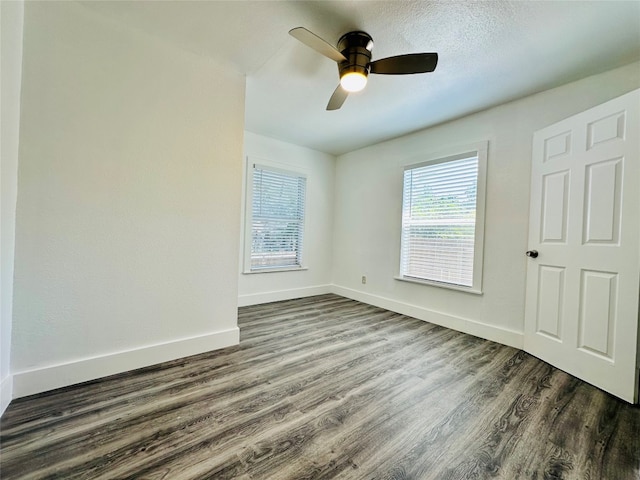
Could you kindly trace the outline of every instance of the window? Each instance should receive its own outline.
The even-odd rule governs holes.
[[[486,166],[486,148],[475,150],[406,167],[404,171],[401,246],[400,279],[429,283],[481,293],[484,211],[484,182]]]
[[[251,247],[249,268],[250,272],[301,268],[304,226],[306,176],[299,174],[253,164],[252,177],[251,214]]]

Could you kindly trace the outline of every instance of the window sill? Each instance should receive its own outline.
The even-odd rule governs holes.
[[[395,276],[394,279],[400,281],[419,284],[423,285],[430,286],[452,290],[459,291],[476,295],[483,295],[482,290],[475,289],[471,287],[466,287],[440,282],[419,279],[414,277],[399,276]]]
[[[300,271],[304,271],[308,270],[308,267],[301,266],[303,267],[278,267],[268,268],[253,270],[245,270],[241,273],[245,275],[260,274],[266,273],[285,272]]]

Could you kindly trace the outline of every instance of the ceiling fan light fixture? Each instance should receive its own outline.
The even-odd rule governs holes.
[[[362,73],[358,72],[348,72],[341,76],[340,82],[341,86],[345,91],[351,92],[357,92],[363,90],[367,83],[367,76]]]
[[[368,33],[361,31],[352,31],[344,34],[338,41],[337,48],[304,27],[296,27],[289,31],[290,35],[321,54],[337,63],[340,79],[340,84],[334,91],[327,105],[327,110],[335,110],[340,109],[350,92],[359,92],[365,88],[369,73],[389,75],[401,75],[431,72],[435,70],[438,60],[438,54],[434,52],[430,53],[413,53],[393,56],[371,61],[373,44],[373,40]]]

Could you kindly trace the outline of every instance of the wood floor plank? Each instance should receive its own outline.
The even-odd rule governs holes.
[[[490,479],[638,480],[640,476],[640,408],[627,404],[523,352],[339,296],[323,295],[239,308],[240,345],[13,401],[0,421],[0,477],[4,479],[179,480],[226,479],[252,480],[325,479]]]
[[[499,370],[499,374],[490,382],[479,380],[469,384],[466,389],[460,392],[452,392],[456,401],[447,402],[449,409],[433,421],[411,427],[420,429],[416,439],[405,448],[399,449],[403,453],[392,455],[382,463],[372,463],[369,475],[381,475],[381,478],[396,476],[401,473],[411,479],[414,472],[422,472],[432,476],[414,478],[442,478],[440,471],[452,461],[458,461],[461,455],[465,458],[469,450],[468,439],[477,439],[478,432],[485,432],[485,427],[481,423],[482,417],[477,414],[488,406],[496,408],[495,398],[500,398],[502,402],[507,396],[501,394],[509,384],[512,378],[521,372],[523,365],[521,354],[510,351],[510,356]],[[418,412],[410,418],[415,418]],[[399,440],[404,443],[404,437]],[[447,445],[446,449],[441,447]]]

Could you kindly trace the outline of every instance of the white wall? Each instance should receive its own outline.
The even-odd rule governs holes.
[[[245,131],[245,157],[252,163],[271,163],[286,169],[297,171],[307,175],[306,219],[303,252],[303,262],[307,269],[299,271],[277,272],[247,274],[243,273],[243,255],[240,259],[239,302],[241,306],[326,293],[330,291],[331,278],[335,157],[331,155]],[[244,223],[244,209],[242,215]]]
[[[1,190],[0,260],[1,267],[0,296],[0,415],[6,409],[12,397],[13,379],[10,371],[11,332],[13,305],[13,287],[16,207],[20,110],[20,92],[22,65],[22,44],[24,5],[22,1],[17,2],[0,2],[1,55],[0,78],[1,94],[0,103],[1,107],[0,132],[1,158],[0,172]]]
[[[334,290],[340,294],[514,346],[521,347],[524,318],[526,258],[528,223],[531,144],[534,131],[634,89],[640,85],[640,63],[630,65],[513,102],[426,130],[340,156],[337,160],[333,270]],[[489,140],[485,233],[483,296],[393,280],[398,273],[402,187],[400,163],[440,149]],[[361,275],[369,277],[366,286],[361,283]]]
[[[244,77],[199,57],[95,16],[80,4],[68,2],[27,2],[25,9],[20,158],[18,181],[12,358],[15,397],[238,343],[236,277],[239,248],[244,96]]]

